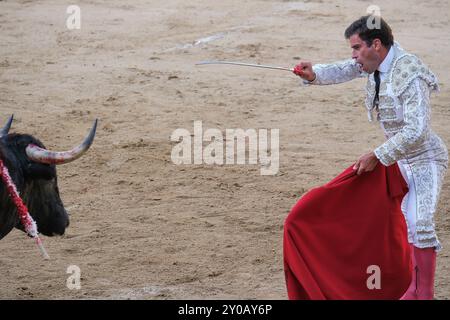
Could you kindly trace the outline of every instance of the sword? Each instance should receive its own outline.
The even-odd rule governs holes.
[[[221,64],[234,65],[243,66],[254,67],[270,69],[281,70],[293,72],[293,69],[281,67],[265,65],[238,62],[222,61],[202,61],[195,64],[198,65],[202,65]]]

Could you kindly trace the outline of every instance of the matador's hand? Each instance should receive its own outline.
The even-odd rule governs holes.
[[[312,64],[311,63],[306,61],[303,61],[298,64],[297,64],[293,70],[293,73],[308,81],[314,81],[316,76],[312,68]]]
[[[359,175],[365,172],[368,172],[374,170],[379,161],[374,152],[369,152],[359,157],[359,158],[353,168],[355,170],[357,170],[357,174]]]

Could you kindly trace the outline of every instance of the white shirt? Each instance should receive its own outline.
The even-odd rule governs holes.
[[[378,69],[380,73],[380,77],[381,81],[384,81],[384,77],[385,79],[387,73],[389,70],[394,57],[394,53],[393,46],[391,46],[388,53],[383,61],[379,66]]]

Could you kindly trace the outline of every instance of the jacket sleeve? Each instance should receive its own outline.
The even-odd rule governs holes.
[[[359,66],[354,59],[350,59],[329,64],[315,64],[313,67],[316,77],[314,81],[310,81],[304,80],[303,83],[305,84],[309,84],[324,85],[342,83],[354,79],[358,77],[364,76],[364,72],[362,72]]]
[[[399,160],[406,158],[409,153],[421,145],[429,135],[430,109],[430,91],[425,81],[419,78],[415,78],[410,84],[400,97],[403,107],[403,120],[405,124],[402,129],[373,151],[383,165],[388,166],[393,164]]]

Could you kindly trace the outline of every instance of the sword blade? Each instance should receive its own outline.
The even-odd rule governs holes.
[[[281,67],[266,65],[247,63],[240,62],[222,61],[202,61],[197,63],[195,64],[198,65],[203,65],[220,64],[233,65],[242,66],[253,67],[269,69],[281,70],[293,72],[293,69]]]

